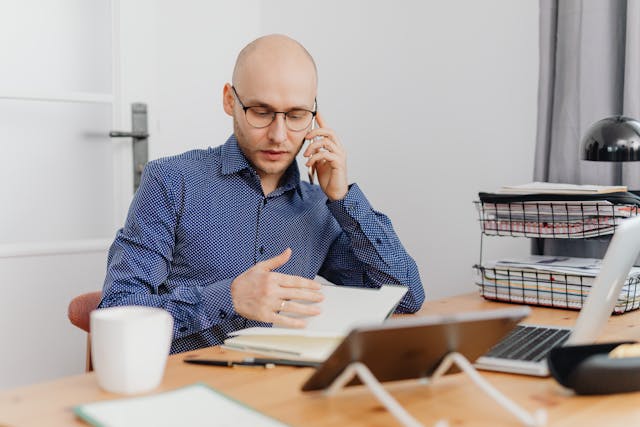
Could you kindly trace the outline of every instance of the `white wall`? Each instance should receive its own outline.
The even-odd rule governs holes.
[[[151,140],[149,150],[150,157],[155,158],[178,153],[195,148],[209,147],[223,142],[232,132],[232,121],[222,110],[222,90],[224,83],[230,80],[236,56],[241,47],[260,35],[262,3],[258,0],[213,2],[205,0],[189,0],[178,2],[167,0],[141,0],[134,2],[122,2],[121,8],[122,22],[122,77],[123,120],[130,122],[129,104],[133,102],[145,102],[149,104],[149,113]],[[140,22],[140,17],[149,12],[153,14]]]
[[[205,0],[187,0],[178,2],[167,0],[138,0],[134,2],[121,1],[121,34],[122,116],[123,128],[130,129],[130,104],[136,102],[148,103],[150,140],[149,157],[153,159],[186,151],[192,149],[218,145],[232,133],[231,119],[222,110],[222,88],[225,82],[230,81],[235,58],[240,48],[260,35],[261,1],[255,0],[213,2]],[[123,222],[128,206],[124,206],[120,214]],[[127,145],[123,158],[130,157],[130,151]]]
[[[508,0],[475,1],[471,0],[439,1],[353,1],[325,0],[318,8],[306,2],[285,0],[263,9],[263,33],[282,32],[297,38],[308,48],[318,63],[320,78],[318,102],[331,127],[335,128],[349,151],[350,178],[361,185],[376,208],[388,214],[402,240],[419,265],[428,299],[472,291],[471,267],[479,258],[479,228],[472,203],[479,191],[490,191],[503,184],[529,182],[532,177],[536,118],[538,59],[538,2],[533,0],[515,2]],[[501,242],[491,242],[493,256],[515,250],[528,252],[526,239],[492,238]]]
[[[231,120],[223,113],[220,102],[222,85],[230,80],[233,60],[244,43],[259,35],[276,32],[288,34],[302,42],[316,59],[320,73],[319,107],[348,149],[350,179],[359,183],[377,209],[388,214],[406,247],[418,263],[429,299],[473,291],[471,266],[479,260],[480,234],[473,203],[479,191],[491,191],[506,183],[525,183],[532,179],[537,100],[538,52],[538,2],[501,0],[409,1],[324,0],[321,4],[312,1],[282,0],[275,2],[244,2],[236,6],[224,3],[225,13],[217,13],[221,3],[192,2],[162,2],[158,10],[162,27],[159,40],[157,95],[153,112],[156,129],[150,152],[156,156],[223,143],[231,130]],[[528,240],[496,237],[485,240],[485,257],[528,250]],[[226,30],[224,37],[217,36],[220,23]]]

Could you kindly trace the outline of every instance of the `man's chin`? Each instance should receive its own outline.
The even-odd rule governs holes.
[[[263,173],[270,175],[282,175],[287,169],[290,166],[291,162],[286,162],[261,162],[255,166]]]

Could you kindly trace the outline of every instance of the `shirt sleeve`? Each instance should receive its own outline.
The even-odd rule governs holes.
[[[109,250],[106,276],[103,288],[103,298],[99,307],[130,305],[139,305],[163,308],[174,316],[174,339],[178,339],[218,325],[222,330],[227,329],[224,324],[239,319],[233,308],[230,289],[232,279],[208,283],[166,283],[170,273],[175,243],[175,229],[177,224],[179,209],[176,205],[171,183],[172,179],[170,171],[164,171],[160,162],[150,162],[145,168],[140,185],[132,202],[125,225],[117,234],[114,242]]]
[[[342,228],[342,232],[333,243],[319,273],[320,275],[337,284],[373,287],[378,287],[384,284],[393,284],[407,286],[408,290],[398,306],[395,312],[412,313],[420,309],[424,301],[425,296],[416,263],[405,250],[394,230],[390,220],[384,214],[374,211],[365,196],[356,184],[352,184],[344,199],[327,203],[328,208]]]

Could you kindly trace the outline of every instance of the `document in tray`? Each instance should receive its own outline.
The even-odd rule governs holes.
[[[551,272],[572,274],[595,277],[599,271],[602,263],[602,259],[558,256],[548,256],[530,255],[530,256],[519,258],[507,258],[499,260],[487,262],[486,266],[489,268],[500,268],[516,270],[521,269],[535,270]],[[630,275],[635,271],[632,268]],[[640,270],[636,268],[636,273]]]
[[[481,202],[476,204],[480,219],[482,229],[485,234],[522,236],[531,237],[575,238],[583,238],[613,234],[615,227],[627,218],[638,214],[638,207],[633,205],[615,204],[606,200],[596,201],[529,201],[502,203]]]
[[[277,356],[290,359],[316,361],[324,361],[353,327],[361,325],[381,324],[394,310],[408,289],[404,286],[384,285],[378,289],[348,286],[323,285],[321,291],[326,299],[320,303],[321,315],[307,317],[307,326],[302,329],[275,327],[255,327],[232,332],[233,337],[227,339],[224,343],[225,347]]]
[[[494,203],[484,201],[476,205],[482,219],[513,220],[520,220],[540,222],[553,221],[568,223],[579,221],[590,221],[596,218],[606,217],[604,218],[619,217],[626,218],[638,214],[636,205],[616,204],[606,200],[543,201],[513,201],[506,203]]]
[[[600,194],[618,192],[627,192],[627,186],[613,186],[591,185],[581,185],[561,183],[535,182],[526,184],[509,186],[504,186],[497,192],[501,194],[542,194],[546,193],[553,194]]]
[[[540,256],[533,255],[526,257],[484,262],[475,282],[481,288],[482,295],[488,298],[578,309],[582,306],[600,269],[602,261],[599,259],[557,256]],[[638,308],[640,304],[640,267],[632,267],[619,295],[614,312],[619,313]]]
[[[158,427],[193,426],[213,425],[222,427],[249,426],[274,427],[283,427],[287,425],[254,410],[204,384],[194,384],[174,390],[151,395],[98,402],[81,405],[74,408],[74,413],[90,424],[96,426],[123,427],[151,426]]]
[[[608,235],[613,234],[616,226],[620,224],[621,219],[610,217],[590,217],[580,221],[570,222],[564,222],[556,220],[548,222],[537,222],[506,220],[494,220],[482,219],[481,224],[483,232],[488,235],[505,235],[529,237],[552,238],[576,238],[580,239]]]

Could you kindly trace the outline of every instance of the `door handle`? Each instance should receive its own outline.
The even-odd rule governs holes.
[[[108,135],[112,138],[132,138],[133,162],[133,178],[134,193],[140,185],[141,176],[145,166],[148,161],[148,141],[149,137],[148,128],[147,105],[143,103],[134,103],[131,105],[132,117],[132,129],[130,132],[122,131],[110,131]]]
[[[109,136],[113,138],[118,138],[123,137],[138,139],[145,139],[149,137],[148,133],[133,132],[113,131],[109,131]]]

